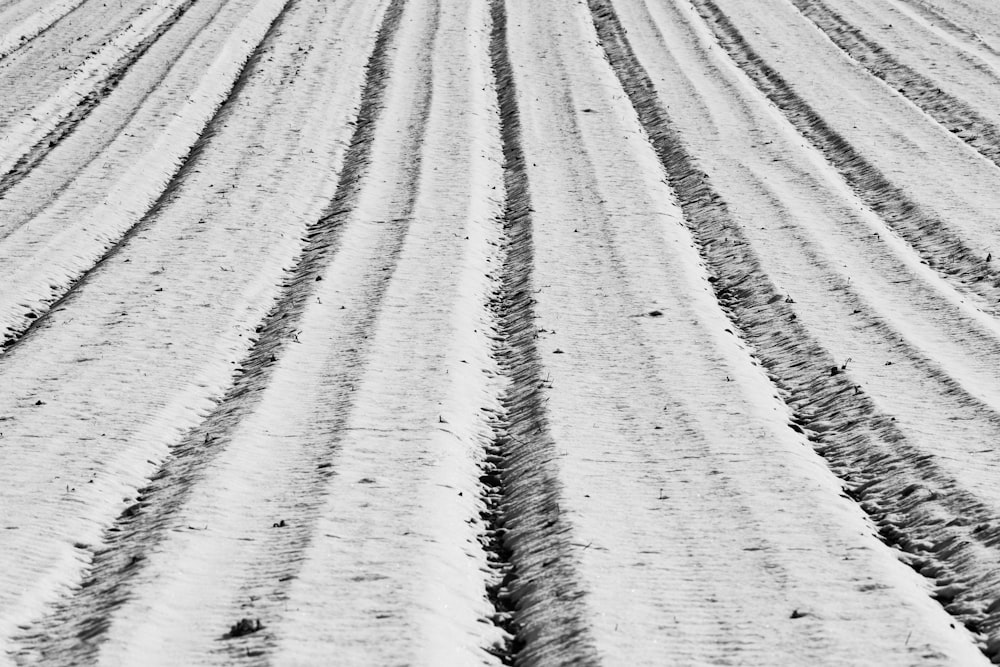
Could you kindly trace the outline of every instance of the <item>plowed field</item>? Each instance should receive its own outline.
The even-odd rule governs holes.
[[[970,665],[1000,662],[1000,5],[987,0],[0,0],[0,665]]]

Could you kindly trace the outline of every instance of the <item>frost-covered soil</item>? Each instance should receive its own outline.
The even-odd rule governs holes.
[[[987,664],[1000,658],[1000,10],[990,0],[210,0],[0,0],[0,664],[79,665]]]

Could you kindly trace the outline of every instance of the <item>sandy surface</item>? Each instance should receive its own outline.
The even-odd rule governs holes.
[[[551,0],[334,0],[323,4],[297,0],[0,0],[0,663],[59,665],[987,664],[1000,658],[1000,313],[1000,113],[1000,11],[984,0]]]

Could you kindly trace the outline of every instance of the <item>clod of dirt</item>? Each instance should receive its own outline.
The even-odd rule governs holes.
[[[553,351],[554,354],[564,354],[564,351],[558,348]]]
[[[659,317],[663,316],[663,315],[662,311],[658,310],[651,310],[653,311],[649,311],[648,315],[651,317]]]
[[[253,620],[248,618],[244,618],[232,626],[226,637],[229,638],[235,638],[256,632],[262,629],[262,625],[259,619]]]
[[[790,616],[791,619],[796,619],[804,617],[808,615],[808,613],[806,612],[799,611],[798,609],[794,609]]]

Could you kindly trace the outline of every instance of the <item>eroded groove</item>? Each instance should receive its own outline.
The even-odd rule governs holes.
[[[155,30],[138,42],[130,52],[115,63],[102,78],[94,82],[91,88],[86,94],[81,96],[75,106],[61,118],[55,127],[37,140],[31,148],[17,160],[7,172],[0,177],[0,198],[8,190],[19,182],[38,164],[93,111],[122,80],[134,63],[138,61],[158,39],[164,35],[187,11],[194,4],[195,0],[185,0],[172,11],[164,21],[157,26]]]
[[[980,646],[988,656],[1000,658],[1000,593],[1000,577],[995,566],[1000,544],[1000,517],[938,467],[931,456],[914,448],[890,419],[884,415],[796,319],[793,311],[770,281],[737,222],[681,140],[657,94],[655,86],[632,49],[609,0],[588,0],[597,32],[608,59],[648,135],[712,278],[715,296],[744,339],[750,343],[775,385],[782,389],[794,414],[793,428],[807,434],[815,450],[826,459],[834,473],[846,482],[845,491],[871,518],[884,541],[900,550],[905,561],[930,580],[942,605],[982,639]]]
[[[240,69],[239,75],[235,78],[223,101],[205,124],[197,139],[183,158],[166,186],[144,215],[111,244],[98,259],[72,282],[64,286],[61,292],[49,303],[42,303],[40,308],[29,311],[20,323],[20,327],[10,326],[0,334],[0,354],[26,340],[47,321],[49,314],[68,302],[79,289],[83,286],[136,235],[154,223],[159,212],[174,196],[177,190],[184,181],[215,132],[215,128],[221,126],[232,111],[236,100],[246,85],[252,70],[261,63],[266,51],[266,45],[271,41],[283,18],[297,0],[286,0],[272,20],[266,32]]]
[[[510,383],[502,402],[507,414],[497,429],[494,466],[485,485],[489,493],[499,495],[491,529],[497,533],[496,554],[510,564],[501,564],[502,582],[489,594],[497,608],[498,620],[513,636],[504,661],[519,665],[598,664],[597,655],[587,627],[584,593],[570,546],[570,528],[561,509],[561,485],[557,478],[555,444],[548,430],[543,391],[546,384],[536,346],[532,269],[534,259],[529,186],[526,173],[516,86],[510,61],[504,0],[491,0],[493,28],[490,50],[498,94],[504,162],[504,218],[505,242],[501,294],[494,305],[501,342],[496,351],[499,365]]]
[[[819,0],[790,0],[797,9],[827,35],[831,41],[874,76],[882,80],[925,112],[946,129],[961,139],[990,161],[1000,166],[1000,129],[961,100],[939,89],[932,80],[898,61],[881,46]]]
[[[693,5],[724,50],[753,82],[782,112],[800,134],[822,153],[844,179],[858,197],[917,251],[924,261],[948,280],[957,282],[958,289],[971,290],[983,296],[989,304],[996,303],[1000,294],[1000,270],[994,268],[970,248],[946,222],[927,213],[841,136],[810,106],[805,102],[781,76],[756,53],[729,19],[712,0],[692,0]]]

